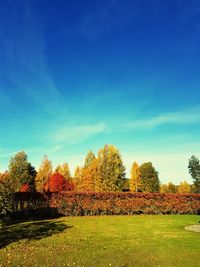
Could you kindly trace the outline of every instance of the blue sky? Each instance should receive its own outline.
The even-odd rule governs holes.
[[[38,168],[45,153],[55,164],[67,161],[73,171],[76,165],[81,165],[88,150],[96,152],[105,144],[113,144],[119,148],[127,169],[127,178],[133,161],[151,161],[159,172],[161,181],[178,183],[182,180],[191,181],[187,168],[189,157],[193,154],[200,156],[200,77],[199,73],[200,63],[200,1],[173,0],[131,1],[133,0],[79,1],[50,0],[46,1],[32,0],[0,0],[0,122],[1,126],[0,137],[0,171],[5,170],[12,154],[25,149],[31,162]]]

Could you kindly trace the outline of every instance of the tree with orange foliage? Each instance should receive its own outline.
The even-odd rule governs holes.
[[[0,173],[0,182],[6,181],[8,179],[8,175],[9,175],[8,171],[3,172],[5,173]]]
[[[95,187],[97,174],[97,163],[98,161],[92,151],[89,151],[87,155],[86,155],[84,167],[77,167],[75,171],[74,177],[75,185],[75,190],[78,191],[85,192],[89,192],[95,191]]]
[[[82,169],[82,174],[83,178],[82,181],[82,185],[83,191],[89,192],[87,191],[92,191],[94,192],[96,188],[96,184],[98,172],[98,161],[95,157],[90,164]]]

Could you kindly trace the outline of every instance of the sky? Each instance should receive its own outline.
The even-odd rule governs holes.
[[[0,0],[0,165],[0,171],[7,169],[10,157],[23,149],[28,155],[28,159],[37,169],[46,154],[55,166],[59,163],[68,162],[72,172],[77,165],[82,165],[86,154],[90,149],[96,153],[105,144],[113,144],[119,149],[129,177],[133,161],[140,163],[151,161],[158,172],[161,183],[172,182],[177,184],[184,180],[192,182],[188,169],[188,160],[193,155],[200,157],[200,6],[199,0],[84,0],[76,0],[70,1],[56,0]]]

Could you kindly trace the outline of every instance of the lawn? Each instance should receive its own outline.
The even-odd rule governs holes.
[[[91,217],[65,217],[52,220],[36,221],[14,224],[7,227],[0,234],[0,266],[87,266],[154,266],[187,266],[191,267],[200,266],[200,233],[189,232],[184,229],[185,225],[199,224],[200,216],[189,216],[171,215],[169,216],[113,216]]]

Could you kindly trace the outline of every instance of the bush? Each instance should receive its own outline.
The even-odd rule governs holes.
[[[120,215],[143,214],[198,214],[200,207],[200,194],[187,194],[183,195],[177,194],[144,193],[116,193],[112,192],[96,193],[88,193],[66,192],[60,193],[52,193],[49,200],[49,205],[53,208],[57,208],[58,212],[64,215],[74,216],[93,215]]]
[[[58,215],[72,216],[115,215],[151,214],[200,214],[200,194],[171,194],[169,193],[165,194],[157,193],[133,193],[111,192],[94,193],[68,192],[58,192],[45,194],[29,192],[19,192],[14,194],[14,211],[11,215],[11,219],[39,217],[48,217]]]
[[[8,182],[5,180],[0,182],[0,229],[9,218],[9,216],[13,209],[13,200],[14,196],[10,186]]]

